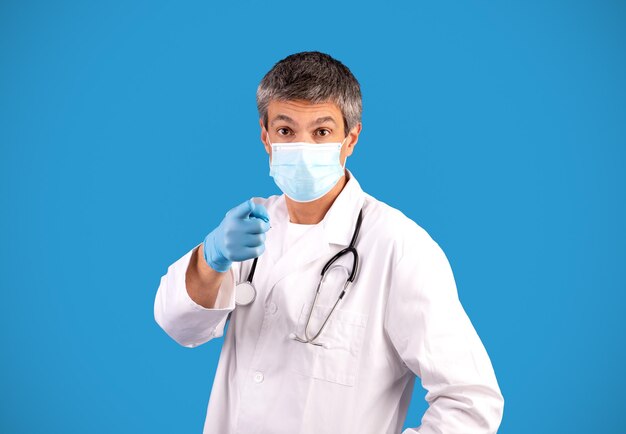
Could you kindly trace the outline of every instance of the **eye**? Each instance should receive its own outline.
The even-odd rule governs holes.
[[[317,135],[321,137],[325,137],[331,134],[331,132],[329,129],[323,128],[324,129],[319,129],[316,131]]]
[[[277,130],[278,135],[285,136],[290,134],[291,132],[291,130],[289,128],[283,127]]]

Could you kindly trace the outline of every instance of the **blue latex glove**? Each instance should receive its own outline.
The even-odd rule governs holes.
[[[228,211],[219,226],[207,235],[203,242],[204,256],[205,260],[210,267],[219,272],[224,272],[228,270],[234,261],[242,261],[260,256],[265,248],[264,244],[267,231],[270,227],[269,216],[265,207],[254,203],[251,198],[245,202]]]

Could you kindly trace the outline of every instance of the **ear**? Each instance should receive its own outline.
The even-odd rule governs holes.
[[[351,129],[346,140],[346,156],[351,156],[355,146],[357,144],[359,135],[362,129],[362,124],[363,123],[359,122]]]
[[[269,134],[265,128],[262,117],[261,119],[260,117],[259,122],[259,123],[261,130],[260,134],[260,138],[264,145],[265,149],[268,154],[270,154],[271,148],[267,139],[268,134]]]

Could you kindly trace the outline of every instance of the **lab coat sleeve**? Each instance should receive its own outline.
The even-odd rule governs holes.
[[[426,398],[429,406],[423,416],[419,427],[404,430],[402,434],[481,434],[496,433],[503,415],[504,401],[488,354],[459,300],[456,285],[448,260],[439,245],[429,237],[421,237],[409,250],[405,250],[397,263],[393,272],[385,316],[385,329],[398,354],[408,368],[420,378],[423,386],[427,391]]]
[[[229,313],[235,308],[234,288],[235,284],[235,277],[238,273],[240,263],[234,262],[224,278],[220,287],[214,308],[207,308],[198,304],[189,297],[186,286],[186,273],[193,251],[197,246],[168,267],[167,273],[161,277],[154,304],[154,314],[156,322],[170,337],[182,346],[192,348],[207,342],[213,338],[222,336]]]

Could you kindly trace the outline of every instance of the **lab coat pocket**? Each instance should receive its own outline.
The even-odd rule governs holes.
[[[363,343],[367,321],[367,315],[359,312],[341,309],[337,307],[332,313],[323,331],[314,342],[322,344],[322,346],[306,343],[294,342],[305,347],[310,362],[300,366],[301,373],[314,378],[348,386],[354,386],[358,373],[359,359]],[[312,312],[308,327],[308,334],[311,338],[317,333],[332,309],[332,305],[316,305]],[[311,304],[304,304],[299,317],[297,330],[300,337],[305,338],[304,331]]]

